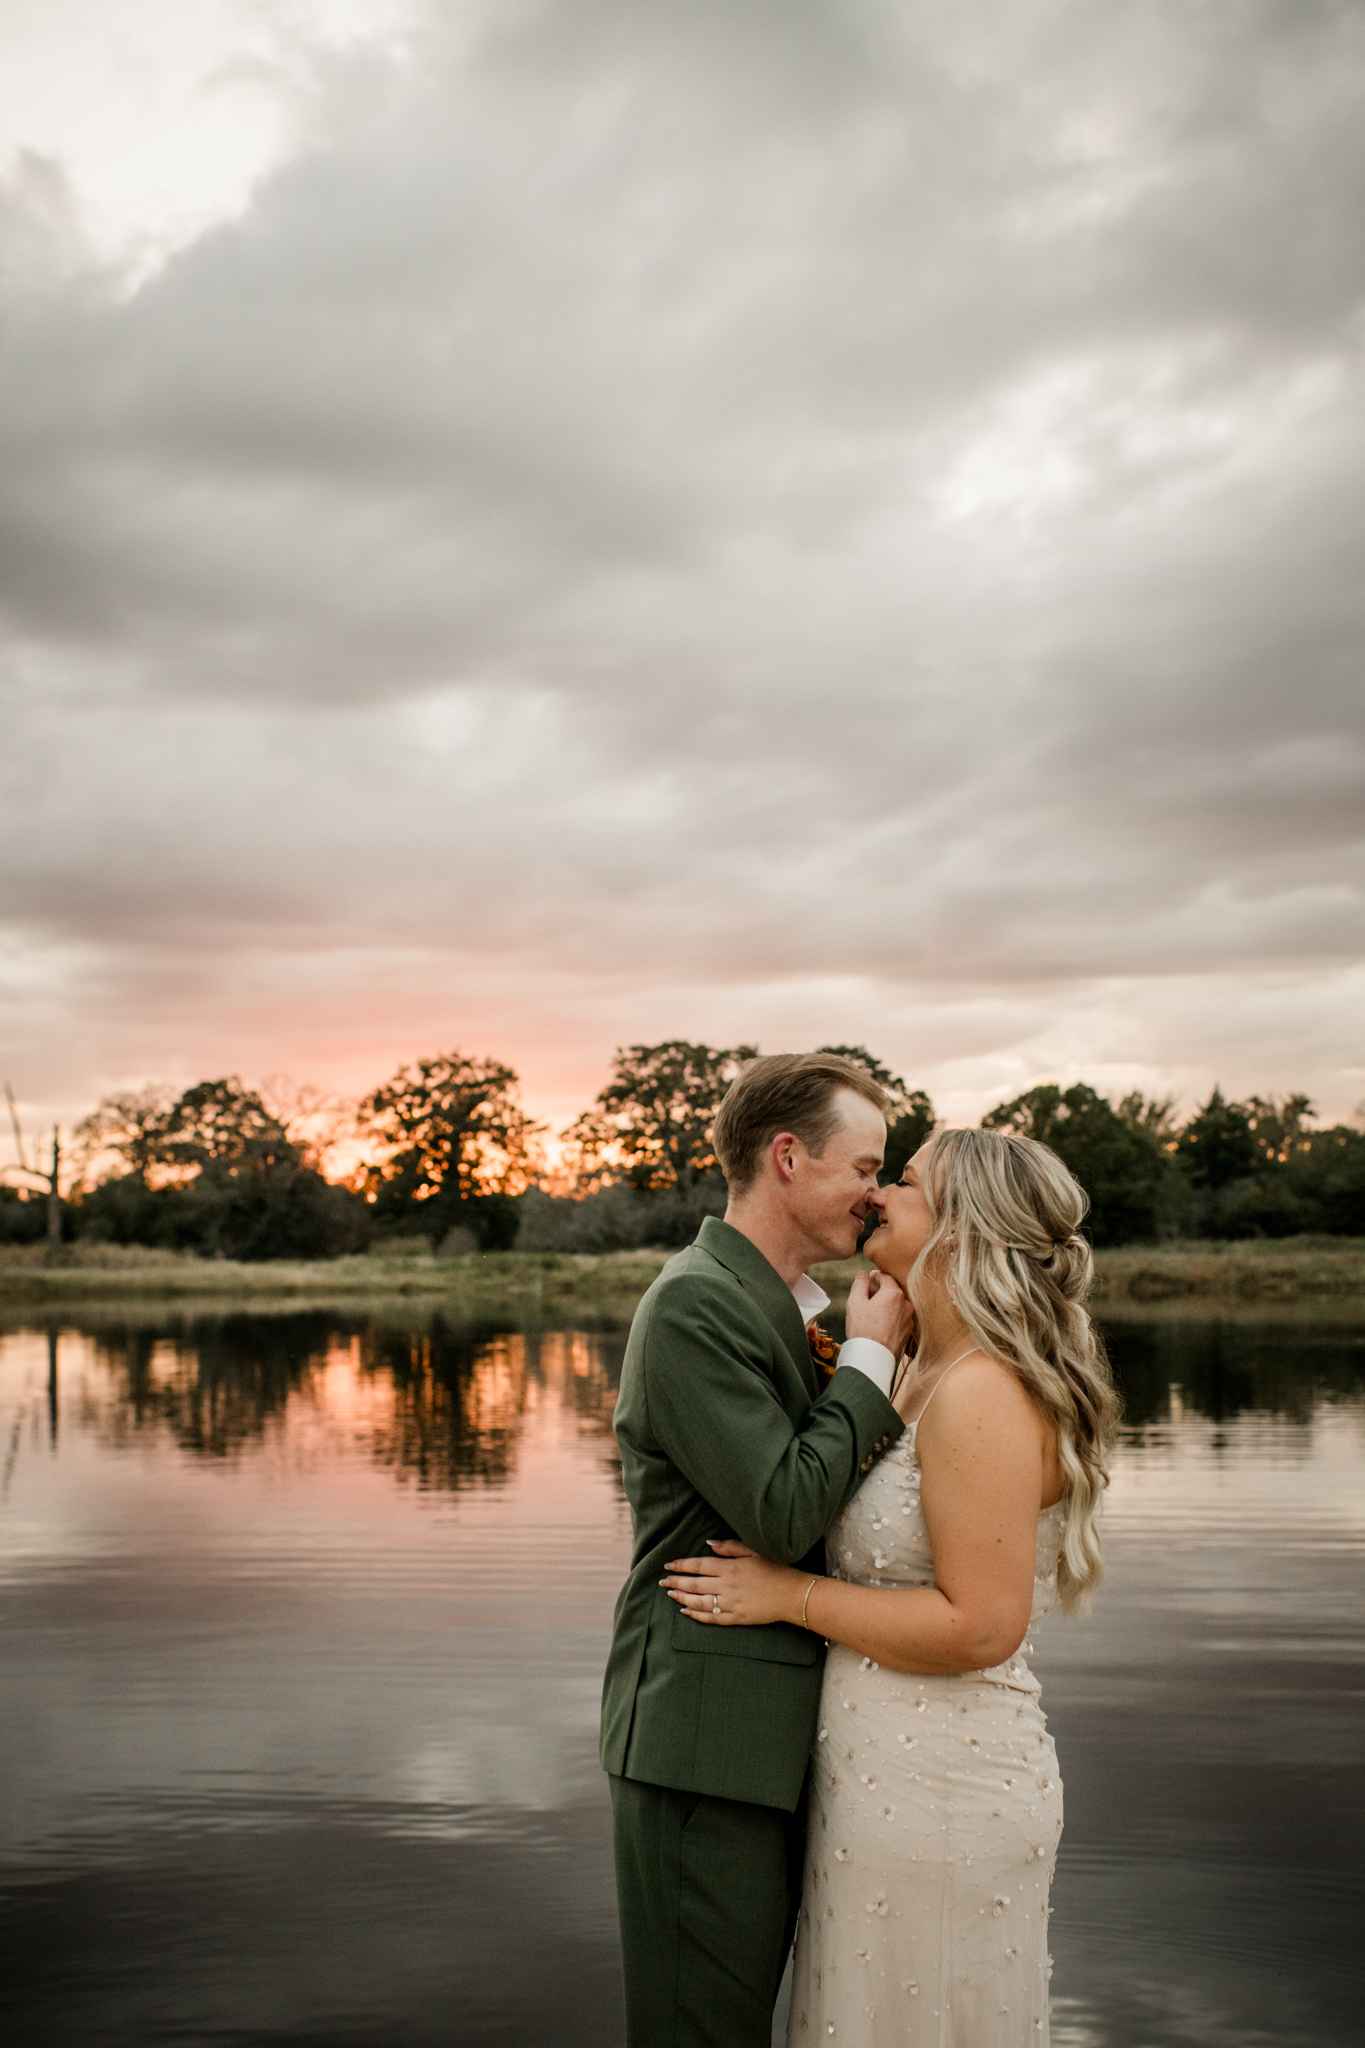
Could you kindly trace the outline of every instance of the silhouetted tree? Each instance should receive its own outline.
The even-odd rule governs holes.
[[[1177,1098],[1173,1095],[1149,1098],[1140,1091],[1131,1091],[1117,1103],[1116,1113],[1128,1129],[1147,1135],[1169,1153],[1174,1149],[1178,1128],[1175,1112]]]
[[[363,1248],[372,1231],[364,1204],[354,1192],[331,1184],[306,1164],[278,1118],[236,1076],[198,1083],[170,1102],[160,1090],[107,1099],[80,1129],[89,1157],[112,1152],[131,1169],[102,1180],[79,1204],[81,1234],[117,1242],[150,1244],[246,1260],[323,1257]]]
[[[300,1082],[286,1074],[273,1074],[260,1085],[259,1095],[268,1112],[278,1120],[297,1149],[303,1164],[325,1174],[332,1151],[356,1135],[356,1105],[307,1082]]]
[[[361,1119],[381,1153],[350,1187],[329,1182],[319,1169],[330,1147],[357,1128],[345,1103],[285,1079],[253,1091],[234,1076],[201,1082],[179,1094],[160,1086],[107,1097],[76,1131],[81,1178],[62,1204],[67,1234],[247,1259],[328,1257],[365,1247],[377,1228],[443,1237],[466,1224],[482,1249],[601,1250],[688,1243],[705,1215],[723,1213],[727,1192],[710,1144],[714,1114],[739,1068],[756,1050],[669,1041],[617,1049],[611,1082],[565,1135],[580,1196],[552,1196],[536,1185],[538,1127],[519,1106],[516,1073],[496,1061],[450,1052],[407,1065],[361,1104]],[[1365,1236],[1365,1128],[1313,1126],[1313,1103],[1301,1093],[1228,1102],[1218,1087],[1181,1127],[1171,1098],[1129,1092],[1114,1108],[1088,1084],[1039,1086],[989,1112],[983,1126],[1020,1130],[1056,1149],[1092,1197],[1090,1230],[1097,1246],[1178,1234],[1233,1238],[1314,1232]],[[935,1126],[933,1104],[862,1045],[818,1048],[857,1062],[887,1090],[892,1106],[883,1183],[895,1177]],[[0,1187],[0,1244],[41,1240],[51,1205],[33,1192]]]
[[[454,1226],[469,1225],[483,1249],[501,1249],[514,1242],[517,1225],[515,1198],[528,1183],[536,1163],[534,1142],[542,1128],[525,1114],[517,1101],[518,1075],[502,1063],[453,1051],[407,1064],[360,1104],[361,1126],[383,1146],[383,1157],[365,1174],[365,1188],[380,1223],[412,1225],[439,1238]]]
[[[131,1170],[159,1183],[185,1178],[211,1164],[298,1164],[299,1154],[282,1123],[268,1110],[257,1092],[245,1088],[237,1076],[197,1083],[177,1097],[161,1087],[106,1098],[77,1129],[77,1139],[86,1158],[111,1152]]]
[[[153,1162],[184,1170],[201,1170],[211,1166],[233,1170],[299,1166],[300,1153],[281,1122],[266,1107],[257,1092],[245,1089],[237,1077],[202,1082],[185,1091],[170,1108],[159,1134],[159,1150]]]
[[[1365,1132],[1344,1124],[1302,1134],[1290,1153],[1283,1174],[1296,1199],[1295,1228],[1348,1236],[1365,1236]]]
[[[43,1198],[0,1183],[0,1244],[35,1244],[45,1236],[47,1227],[47,1204]]]
[[[1287,1164],[1296,1151],[1307,1149],[1312,1138],[1306,1127],[1315,1114],[1314,1105],[1306,1094],[1296,1093],[1283,1098],[1251,1096],[1245,1106],[1260,1163],[1270,1166]]]
[[[1285,1237],[1305,1232],[1355,1234],[1365,1231],[1365,1134],[1346,1125],[1319,1131],[1308,1127],[1314,1106],[1303,1093],[1281,1098],[1252,1096],[1244,1103],[1226,1103],[1217,1092],[1181,1132],[1179,1157],[1198,1189],[1197,1226],[1202,1234],[1218,1238]]]
[[[585,1191],[617,1180],[649,1192],[688,1187],[719,1172],[710,1137],[715,1114],[743,1062],[758,1055],[751,1045],[722,1050],[685,1041],[618,1048],[613,1057],[613,1078],[594,1103],[564,1134],[570,1166]]]
[[[104,1156],[112,1153],[129,1172],[145,1177],[161,1159],[166,1123],[175,1101],[174,1089],[155,1085],[142,1090],[105,1097],[94,1111],[76,1127],[75,1136],[78,1155],[87,1171]]]
[[[17,1174],[23,1181],[40,1183],[45,1195],[46,1233],[49,1255],[54,1256],[59,1252],[64,1233],[63,1203],[61,1189],[63,1163],[60,1130],[54,1126],[52,1133],[50,1167],[38,1164],[45,1148],[39,1145],[33,1165],[29,1161],[16,1098],[11,1085],[6,1081],[5,1092],[18,1159],[16,1163],[0,1167],[0,1183],[8,1176]]]
[[[1185,1125],[1177,1138],[1175,1159],[1194,1187],[1217,1191],[1235,1181],[1250,1176],[1259,1162],[1260,1154],[1248,1109],[1243,1104],[1227,1102],[1216,1085],[1207,1101]]]

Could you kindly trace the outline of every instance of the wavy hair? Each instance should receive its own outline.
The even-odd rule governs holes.
[[[922,1182],[932,1218],[931,1232],[907,1280],[907,1290],[917,1309],[930,1275],[943,1277],[950,1297],[982,1350],[1009,1366],[1055,1426],[1065,1481],[1066,1516],[1058,1575],[1058,1598],[1066,1612],[1083,1613],[1104,1572],[1095,1514],[1109,1478],[1108,1461],[1120,1409],[1107,1359],[1084,1304],[1094,1278],[1091,1246],[1079,1233],[1089,1198],[1056,1154],[1036,1140],[999,1130],[950,1129],[932,1138]]]

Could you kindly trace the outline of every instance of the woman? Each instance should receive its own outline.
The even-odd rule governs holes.
[[[1004,1132],[955,1129],[929,1140],[898,1182],[872,1197],[881,1221],[865,1247],[875,1266],[904,1286],[918,1313],[918,1353],[893,1397],[908,1426],[827,1532],[828,1577],[813,1577],[719,1542],[716,1556],[669,1565],[669,1593],[701,1627],[786,1621],[816,1630],[830,1641],[812,1769],[810,1826],[788,2045],[834,2041],[838,2048],[1015,2048],[1048,2040],[1047,1898],[1062,1821],[1062,1790],[1028,1658],[1027,1630],[1056,1604],[1080,1612],[1102,1574],[1095,1521],[1118,1404],[1084,1304],[1091,1277],[1091,1250],[1078,1233],[1087,1198],[1059,1160],[1039,1143]]]

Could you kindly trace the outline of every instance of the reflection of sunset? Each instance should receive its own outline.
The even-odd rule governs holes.
[[[237,1318],[212,1319],[177,1333],[111,1328],[95,1335],[64,1331],[56,1342],[67,1421],[114,1450],[149,1449],[169,1444],[196,1456],[229,1463],[254,1454],[282,1458],[293,1468],[358,1452],[405,1483],[436,1491],[505,1485],[514,1478],[532,1437],[541,1470],[554,1468],[561,1443],[592,1445],[597,1463],[615,1468],[615,1448],[610,1426],[622,1339],[613,1335],[478,1328],[448,1321],[438,1311],[417,1329],[364,1321],[347,1330],[320,1314],[252,1318],[249,1344]],[[29,1333],[1,1339],[9,1376],[46,1386],[49,1358],[47,1335]]]
[[[383,1373],[392,1398],[388,1428],[378,1429],[371,1443],[375,1454],[426,1485],[450,1485],[472,1477],[488,1481],[506,1478],[514,1463],[516,1443],[526,1405],[526,1340],[520,1335],[495,1337],[467,1359],[431,1332],[390,1345],[378,1344],[362,1347],[363,1370]]]

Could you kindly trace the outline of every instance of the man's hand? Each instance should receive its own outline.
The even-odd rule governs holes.
[[[859,1272],[853,1281],[846,1309],[846,1332],[849,1337],[868,1338],[887,1347],[898,1361],[907,1347],[915,1330],[915,1312],[900,1286],[886,1274]]]

